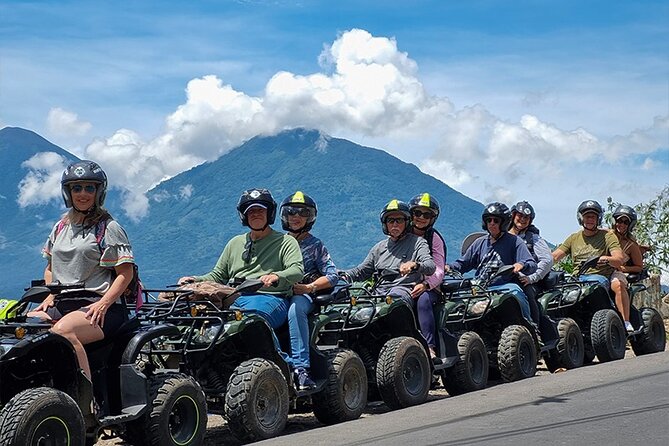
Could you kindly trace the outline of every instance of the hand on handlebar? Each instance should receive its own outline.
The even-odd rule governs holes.
[[[179,285],[183,285],[196,282],[195,281],[195,278],[191,276],[184,276],[179,279],[177,283]]]

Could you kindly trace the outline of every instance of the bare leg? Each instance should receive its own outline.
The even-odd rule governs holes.
[[[86,313],[83,311],[73,311],[62,318],[53,326],[52,331],[68,339],[73,345],[79,364],[87,378],[92,381],[92,377],[90,368],[85,350],[84,345],[104,339],[104,334],[101,328],[96,325],[91,325],[90,320],[86,318]]]
[[[630,311],[630,305],[629,296],[626,287],[622,284],[620,280],[614,278],[611,282],[611,288],[615,295],[615,300],[616,306],[622,315],[625,321],[629,321]]]

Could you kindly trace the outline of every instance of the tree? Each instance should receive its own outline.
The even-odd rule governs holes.
[[[644,259],[644,263],[650,272],[661,274],[669,274],[669,186],[665,186],[656,198],[647,203],[642,203],[635,206],[638,217],[638,221],[633,233],[640,245],[649,247],[650,251],[645,254]],[[606,220],[612,228],[613,221],[612,212],[618,204],[609,197],[607,200],[608,206],[608,211],[606,215]]]

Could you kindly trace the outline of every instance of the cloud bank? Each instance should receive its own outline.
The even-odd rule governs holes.
[[[203,162],[213,160],[257,134],[272,134],[287,128],[308,127],[378,145],[404,160],[417,164],[421,169],[474,198],[484,201],[495,199],[513,200],[537,197],[538,183],[549,190],[570,181],[570,176],[589,166],[611,166],[600,171],[624,175],[612,187],[622,189],[628,186],[630,178],[620,166],[650,173],[667,169],[667,163],[659,162],[651,156],[658,148],[667,147],[668,116],[658,117],[646,127],[604,141],[584,128],[564,130],[531,114],[525,114],[516,122],[504,121],[479,104],[456,109],[449,98],[430,95],[421,81],[417,63],[390,38],[373,36],[365,30],[353,29],[342,33],[318,55],[321,72],[303,75],[282,71],[268,79],[262,94],[256,97],[237,90],[212,73],[190,80],[185,89],[186,101],[166,117],[164,131],[156,138],[145,140],[131,129],[120,129],[107,138],[97,139],[85,148],[84,156],[99,162],[107,171],[112,185],[126,187],[124,204],[129,216],[138,219],[147,214],[149,205],[145,192],[161,181]],[[73,133],[88,131],[89,127],[74,114],[55,108],[49,115],[50,129],[67,129]],[[25,188],[40,183],[38,175],[25,179]],[[646,161],[629,166],[630,153]],[[22,199],[26,202],[38,197],[27,189]],[[182,190],[181,199],[188,199],[192,191]],[[528,91],[528,101],[546,100],[532,97]],[[601,193],[593,189],[587,193]]]

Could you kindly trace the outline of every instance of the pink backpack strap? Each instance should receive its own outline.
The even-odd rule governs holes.
[[[65,226],[66,223],[65,223],[64,219],[60,219],[62,220],[59,220],[58,224],[57,224],[55,233],[54,238],[58,236],[58,235],[62,230]]]

